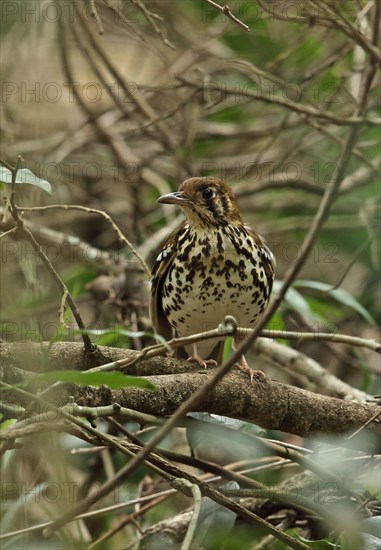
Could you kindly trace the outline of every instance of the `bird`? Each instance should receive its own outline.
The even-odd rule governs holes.
[[[263,238],[244,223],[231,187],[219,178],[207,176],[187,178],[175,192],[165,194],[158,199],[157,203],[178,205],[183,211],[184,221],[172,232],[164,243],[153,267],[151,280],[150,311],[151,322],[156,333],[168,340],[174,337],[184,337],[216,328],[229,315],[234,317],[240,327],[254,327],[268,305],[273,285],[275,261],[273,254]],[[204,367],[210,365],[215,366],[222,361],[223,341],[206,340],[185,348],[188,359]],[[252,382],[254,372],[248,365],[243,355],[237,368],[248,373]],[[235,335],[233,339],[233,350],[237,348],[244,337]]]

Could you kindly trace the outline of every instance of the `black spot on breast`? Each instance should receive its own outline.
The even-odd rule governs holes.
[[[256,304],[258,300],[259,296],[259,292],[257,290],[252,296],[251,304]]]
[[[221,255],[224,251],[223,240],[220,231],[217,231],[217,252]]]
[[[190,241],[181,251],[179,255],[179,257],[180,261],[184,261],[184,262],[188,260],[190,253],[195,246],[196,235],[192,236],[194,237],[190,237]]]
[[[194,269],[190,269],[186,276],[185,280],[188,282],[192,283],[192,282],[194,279],[195,275],[195,271]]]
[[[201,289],[207,289],[211,287],[213,283],[212,279],[209,275],[203,282],[201,286]]]

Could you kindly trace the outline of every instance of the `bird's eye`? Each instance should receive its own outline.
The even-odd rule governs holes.
[[[212,199],[215,195],[215,190],[212,188],[206,188],[202,193],[202,198],[206,200],[208,200]]]

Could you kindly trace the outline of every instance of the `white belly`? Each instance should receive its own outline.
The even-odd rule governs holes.
[[[216,232],[194,236],[193,246],[189,248],[189,238],[179,251],[183,256],[177,264],[176,259],[168,271],[163,290],[163,307],[168,319],[178,336],[186,336],[214,329],[222,322],[227,315],[233,315],[240,327],[253,327],[268,301],[269,289],[258,246],[248,234],[230,236],[226,233],[221,241]],[[216,340],[197,345],[201,351],[204,347],[204,354],[213,348]],[[240,251],[240,246],[251,252],[244,257]],[[231,241],[235,238],[235,246]],[[174,292],[177,299],[173,300]]]

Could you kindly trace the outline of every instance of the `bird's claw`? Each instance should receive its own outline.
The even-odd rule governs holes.
[[[246,364],[244,364],[236,363],[234,366],[235,368],[248,375],[250,379],[250,383],[252,384],[253,383],[254,375],[255,371],[252,369]]]
[[[205,360],[200,357],[201,356],[195,355],[188,358],[188,361],[197,363],[200,367],[207,368],[207,366],[211,366],[216,367],[218,364],[215,360],[211,359],[207,359]]]
[[[247,364],[243,364],[237,363],[234,366],[235,368],[248,375],[250,379],[250,383],[253,384],[254,377],[255,378],[259,380],[257,381],[259,381],[265,377],[265,375],[262,371],[258,370],[254,370],[250,368]]]

